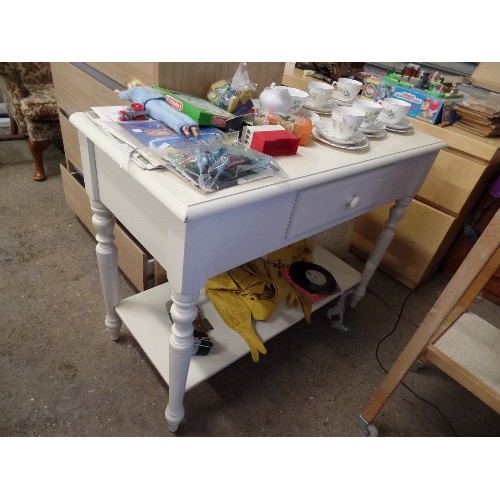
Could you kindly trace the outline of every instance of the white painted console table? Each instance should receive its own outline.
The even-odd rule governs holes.
[[[396,201],[389,218],[361,275],[319,246],[313,260],[331,271],[344,291],[355,287],[351,301],[353,307],[363,296],[370,280],[393,236],[395,228],[406,207],[425,179],[439,150],[447,146],[443,141],[417,131],[413,135],[391,134],[384,140],[373,141],[366,150],[344,150],[313,142],[309,147],[300,147],[297,155],[277,159],[288,178],[266,178],[206,195],[197,191],[175,174],[166,170],[145,171],[129,160],[123,151],[83,113],[74,113],[69,120],[78,129],[86,189],[94,212],[93,221],[97,234],[97,255],[106,309],[105,323],[113,339],[117,340],[123,320],[169,386],[169,401],[165,413],[170,431],[176,431],[184,416],[183,400],[185,392],[247,353],[248,348],[240,336],[226,327],[201,290],[208,278],[360,215],[382,205]],[[113,238],[114,216],[150,252],[167,271],[169,282],[123,300],[118,301],[117,258]],[[197,302],[214,327],[211,333],[215,345],[208,356],[192,356],[193,336],[192,322],[197,314]],[[282,306],[265,322],[259,322],[255,329],[264,342],[302,318],[302,313]],[[165,304],[172,297],[171,314],[175,325],[170,324]]]

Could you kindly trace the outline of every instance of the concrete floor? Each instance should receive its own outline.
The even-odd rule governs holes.
[[[118,342],[111,341],[103,327],[104,309],[92,237],[65,203],[59,170],[64,155],[52,145],[46,153],[47,182],[37,183],[31,180],[33,167],[26,141],[0,142],[0,436],[170,436],[163,413],[168,400],[168,388],[125,327]],[[347,310],[344,319],[349,332],[343,334],[331,328],[324,309],[315,312],[311,326],[301,322],[267,343],[268,354],[253,364],[249,354],[185,395],[186,417],[175,436],[259,436],[318,437],[359,436],[357,417],[384,376],[374,355],[378,341],[392,330],[409,289],[378,270],[357,310]],[[500,416],[436,368],[431,366],[408,374],[404,382],[420,396],[432,403],[432,407],[400,385],[375,420],[381,436],[453,436],[449,422],[458,436],[500,436]],[[388,369],[448,282],[439,272],[409,298],[396,331],[382,345],[378,354]],[[318,236],[320,242],[360,270],[364,262],[347,251],[348,224]],[[492,323],[500,321],[499,307],[478,296],[472,308]],[[121,274],[119,284],[121,299],[136,292]]]

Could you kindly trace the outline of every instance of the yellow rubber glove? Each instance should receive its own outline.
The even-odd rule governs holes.
[[[227,326],[238,332],[247,344],[250,350],[253,361],[257,362],[259,359],[259,353],[266,354],[267,351],[264,345],[255,332],[252,325],[252,314],[246,303],[242,300],[241,296],[226,290],[219,290],[211,288],[211,286],[217,286],[217,277],[210,279],[211,283],[207,283],[206,291],[207,295]]]
[[[310,258],[311,242],[307,239],[268,255],[268,260],[257,259],[207,280],[205,290],[208,297],[226,324],[241,335],[249,347],[253,361],[258,361],[259,353],[266,354],[267,350],[253,328],[251,319],[263,321],[267,320],[279,303],[286,298],[288,307],[302,307],[306,321],[310,322],[312,304],[300,295],[293,286],[281,277],[279,269],[289,265],[295,260]]]

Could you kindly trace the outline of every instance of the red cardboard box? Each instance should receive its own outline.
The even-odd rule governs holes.
[[[262,152],[271,156],[277,156],[296,155],[300,141],[300,138],[296,137],[287,130],[267,130],[269,131],[254,132],[252,136],[252,140],[250,144],[251,149]]]

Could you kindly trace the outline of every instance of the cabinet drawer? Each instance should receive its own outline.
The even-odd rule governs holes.
[[[396,233],[381,262],[380,268],[412,289],[420,282],[433,267],[450,243],[448,239],[457,235],[451,230],[452,226],[456,226],[454,218],[413,199],[407,208],[404,216],[396,227]],[[350,238],[351,251],[365,258],[370,254],[378,236],[389,216],[390,204],[375,210],[356,219]]]
[[[153,260],[117,223],[114,229],[115,243],[118,250],[118,265],[123,272],[131,282],[139,291],[143,291],[148,288],[149,282],[153,280]],[[95,231],[92,221],[92,212],[88,196],[84,188],[79,181],[78,174],[70,174],[61,164],[61,174],[64,193],[66,201],[69,206],[90,232],[95,236]]]
[[[152,86],[158,83],[158,63],[148,62],[89,62],[87,64],[124,86],[126,87],[129,82],[133,81],[137,81],[146,86]]]
[[[73,164],[79,172],[83,172],[83,167],[81,162],[80,149],[77,129],[73,126],[65,116],[60,111],[59,116],[64,147],[65,156],[67,160]]]
[[[410,164],[402,163],[397,165],[390,165],[384,168],[382,173],[380,169],[326,184],[302,190],[298,194],[293,208],[287,233],[287,238],[293,238],[301,235],[305,237],[337,224],[348,220],[375,207],[404,196],[408,194],[407,188],[401,186],[408,186],[408,177],[414,176],[414,182],[418,182],[418,175]]]
[[[57,100],[58,105],[68,116],[79,111],[88,111],[94,106],[103,106],[124,105],[124,101],[121,101],[116,93],[110,88],[102,84],[92,77],[80,69],[69,63],[51,63],[52,72]]]
[[[418,194],[419,199],[433,206],[441,209],[455,216],[459,214],[467,201],[472,191],[485,171],[487,167],[483,162],[446,150],[439,151],[439,153],[427,177]]]
[[[239,62],[165,62],[159,64],[159,72],[158,76],[159,84],[163,87],[181,92],[198,96],[206,99],[207,93],[212,84],[222,79],[227,80],[232,78],[239,65]],[[254,97],[258,96],[262,90],[273,82],[280,84],[284,71],[285,63],[277,62],[247,62],[248,73],[251,81],[257,85],[257,89],[254,93]]]

